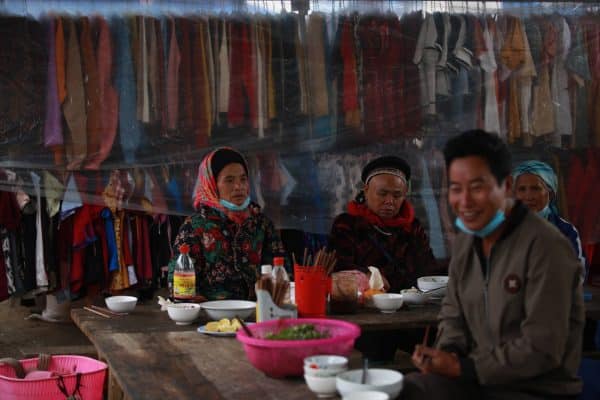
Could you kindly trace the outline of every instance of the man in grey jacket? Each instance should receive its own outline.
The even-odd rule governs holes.
[[[449,284],[439,317],[438,337],[433,347],[417,345],[412,359],[421,372],[406,377],[403,399],[446,399],[469,398],[500,399],[576,399],[582,387],[577,371],[580,362],[585,311],[580,276],[580,265],[565,237],[549,223],[530,211],[521,203],[512,200],[511,158],[508,148],[498,137],[479,130],[466,132],[448,141],[444,150],[449,180],[449,202],[457,218],[456,225],[462,231],[455,240],[449,271]]]

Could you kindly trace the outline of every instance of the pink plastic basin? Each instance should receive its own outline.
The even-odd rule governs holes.
[[[348,322],[330,319],[315,319],[302,318],[298,319],[284,319],[267,321],[248,326],[254,337],[250,337],[242,330],[237,331],[237,339],[242,342],[248,359],[253,366],[272,377],[299,376],[303,375],[303,359],[309,356],[321,354],[348,356],[352,351],[356,338],[362,333],[357,325]],[[298,340],[276,340],[262,339],[268,334],[279,331],[284,328],[300,324],[312,324],[320,332],[327,331],[331,336],[324,339]]]

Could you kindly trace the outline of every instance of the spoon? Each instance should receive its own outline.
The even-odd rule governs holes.
[[[361,384],[366,384],[368,368],[368,358],[364,358],[363,361],[363,366],[361,380]]]

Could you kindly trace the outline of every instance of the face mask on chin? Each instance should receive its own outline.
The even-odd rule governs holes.
[[[537,214],[541,217],[547,220],[551,212],[551,209],[548,203],[543,209],[537,212]]]
[[[248,196],[241,205],[237,205],[228,201],[224,199],[220,199],[219,201],[222,206],[231,211],[243,211],[249,206],[250,202],[250,197]]]
[[[482,228],[478,230],[471,230],[465,226],[463,222],[460,218],[456,218],[455,224],[460,230],[464,232],[481,238],[485,238],[495,231],[505,220],[505,214],[503,210],[498,210],[492,219]]]

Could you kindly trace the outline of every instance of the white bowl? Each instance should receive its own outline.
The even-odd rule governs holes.
[[[304,366],[312,366],[316,369],[338,369],[342,368],[347,367],[348,363],[348,358],[343,356],[335,355],[313,355],[315,356],[306,357],[304,360]]]
[[[439,288],[446,287],[448,283],[448,276],[425,276],[417,279],[417,285],[420,290],[424,292],[430,291]]]
[[[427,302],[429,297],[428,295],[424,293],[417,290],[411,289],[402,289],[401,293],[403,300],[406,304],[415,305],[421,305]]]
[[[205,311],[212,320],[219,320],[225,318],[231,319],[237,316],[242,319],[245,319],[252,315],[256,308],[256,302],[241,300],[220,300],[216,301],[211,301],[199,304]]]
[[[344,396],[342,400],[389,400],[390,398],[388,394],[384,392],[378,391],[364,391],[360,392],[353,392],[348,394]]]
[[[348,370],[347,366],[345,367],[326,369],[316,369],[305,365],[304,367],[304,374],[306,375],[320,377],[335,377],[339,374]]]
[[[320,377],[308,375],[305,374],[304,377],[307,384],[310,390],[316,394],[319,398],[332,397],[336,395],[336,376],[328,377]]]
[[[137,297],[131,296],[113,296],[105,298],[105,302],[108,308],[112,311],[117,312],[128,313],[133,311],[136,305],[137,301]]]
[[[348,360],[345,356],[331,355],[316,355],[314,356],[306,357],[304,360],[304,371],[306,375],[321,377],[334,377],[338,374],[347,370],[348,368]]]
[[[376,294],[372,296],[373,303],[381,312],[386,313],[393,313],[401,307],[403,303],[403,298],[401,294],[395,293],[384,293],[380,294]]]
[[[191,303],[175,303],[173,304],[168,304],[167,309],[168,314],[171,319],[176,322],[177,325],[188,325],[195,321],[198,317],[201,309],[199,304]]]
[[[365,385],[360,383],[363,372],[361,368],[344,372],[340,374],[336,377],[336,386],[339,393],[344,397],[353,392],[359,392],[372,390],[385,392],[389,395],[391,399],[395,399],[399,394],[403,386],[403,374],[394,370],[386,369],[368,369],[367,376]]]

